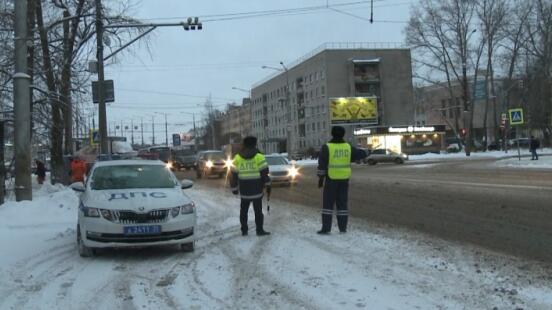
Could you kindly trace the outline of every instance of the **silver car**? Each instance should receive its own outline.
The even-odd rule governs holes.
[[[289,185],[296,182],[299,175],[299,171],[297,167],[293,164],[288,161],[286,157],[278,154],[265,155],[265,157],[267,162],[269,166],[269,175],[273,184],[280,184]]]
[[[371,151],[369,155],[363,160],[370,165],[374,165],[378,163],[386,163],[384,162],[391,163],[402,164],[408,159],[408,155],[402,153],[398,153],[388,149],[377,149]]]

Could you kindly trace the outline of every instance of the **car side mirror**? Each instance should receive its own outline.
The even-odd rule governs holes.
[[[85,187],[83,183],[81,182],[74,182],[76,183],[72,183],[69,187],[73,190],[77,192],[85,192]]]
[[[181,184],[181,189],[187,189],[192,188],[194,183],[193,181],[184,179],[180,182]]]

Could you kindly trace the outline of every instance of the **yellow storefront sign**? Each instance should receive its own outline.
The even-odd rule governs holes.
[[[330,98],[330,120],[332,124],[342,124],[346,123],[363,124],[378,124],[378,120],[377,97],[344,97],[342,98]]]

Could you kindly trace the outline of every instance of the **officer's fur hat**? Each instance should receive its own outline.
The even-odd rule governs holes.
[[[345,133],[345,128],[341,126],[334,126],[333,128],[332,126],[331,134],[333,138],[337,139],[341,139],[344,137]]]
[[[255,148],[257,144],[257,138],[253,136],[248,136],[243,139],[243,146],[247,148]]]

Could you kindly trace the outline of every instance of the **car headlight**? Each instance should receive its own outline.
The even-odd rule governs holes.
[[[100,217],[100,213],[99,209],[95,208],[85,207],[81,201],[80,208],[84,214],[85,217]]]
[[[233,166],[233,162],[231,158],[229,158],[224,161],[225,168],[231,169]]]
[[[299,169],[296,168],[296,167],[292,167],[288,169],[288,176],[292,177],[293,178],[297,177],[299,174]]]
[[[173,163],[171,162],[167,162],[166,167],[168,169],[172,169],[173,167]]]
[[[171,209],[171,215],[173,218],[179,215],[180,211],[180,207],[175,207]]]
[[[180,207],[181,209],[181,214],[190,214],[194,213],[195,209],[195,207],[194,203],[191,203],[184,205]]]
[[[208,160],[205,165],[206,165],[207,168],[212,168],[213,166],[213,162],[210,160]]]

